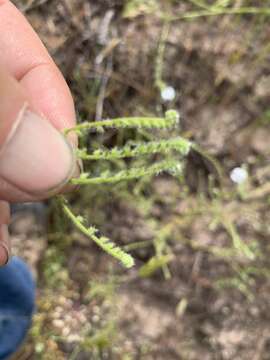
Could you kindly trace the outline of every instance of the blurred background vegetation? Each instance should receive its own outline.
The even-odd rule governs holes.
[[[37,313],[27,342],[16,356],[16,360],[31,359],[57,360],[110,359],[132,360],[215,359],[267,360],[270,352],[270,305],[269,301],[270,283],[269,239],[270,231],[270,166],[269,162],[270,116],[270,1],[245,0],[28,0],[15,0],[15,4],[24,12],[63,72],[72,90],[79,121],[138,115],[146,116],[161,115],[169,108],[176,108],[181,113],[181,125],[174,132],[194,141],[203,149],[201,154],[191,153],[186,162],[185,176],[177,180],[165,174],[153,179],[83,189],[71,195],[70,200],[74,208],[114,241],[130,251],[136,260],[136,268],[127,271],[77,232],[58,212],[53,202],[48,204],[48,224],[44,225],[38,217],[39,212],[25,211],[13,218],[12,231],[17,253],[30,263],[38,280],[38,296]],[[126,140],[151,139],[151,132],[117,131],[111,130],[103,134],[98,133],[85,140],[94,147],[122,145]],[[94,173],[97,164],[93,163],[91,169]],[[123,160],[117,165],[126,166]]]

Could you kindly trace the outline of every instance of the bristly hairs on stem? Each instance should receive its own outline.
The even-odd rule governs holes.
[[[123,264],[126,268],[130,268],[134,266],[134,260],[132,256],[124,251],[114,243],[109,240],[108,238],[103,236],[99,237],[97,234],[98,230],[92,226],[88,228],[85,224],[85,219],[81,216],[76,216],[71,210],[67,204],[66,200],[63,196],[59,196],[59,200],[65,214],[71,221],[76,227],[79,230],[85,235],[92,240],[99,246],[107,253],[115,258]]]
[[[180,137],[164,140],[151,141],[147,143],[136,143],[132,145],[127,145],[122,148],[115,148],[111,150],[105,150],[99,149],[90,154],[84,149],[77,150],[77,156],[83,160],[109,160],[160,153],[164,155],[174,151],[183,156],[179,159],[168,158],[148,166],[134,167],[114,173],[109,171],[103,172],[97,177],[90,177],[89,173],[82,173],[79,178],[75,178],[71,180],[71,184],[82,185],[88,185],[109,184],[121,181],[126,181],[143,177],[149,177],[157,175],[163,172],[167,172],[175,176],[182,174],[183,167],[182,165],[182,157],[186,156],[192,146],[192,142]],[[82,123],[70,129],[65,129],[64,134],[66,135],[71,132],[76,132],[79,137],[83,135],[85,131],[98,130],[106,128],[117,128],[115,129],[128,128],[167,129],[175,127],[179,122],[179,113],[174,110],[170,110],[165,113],[165,118],[147,117],[128,117],[92,122],[88,122]],[[117,246],[106,237],[97,235],[98,230],[93,227],[87,227],[85,219],[81,216],[76,216],[69,207],[67,201],[64,196],[59,196],[59,201],[65,214],[77,228],[85,235],[92,240],[106,252],[122,263],[125,267],[129,268],[134,265],[134,260],[132,256]]]
[[[92,122],[84,122],[79,124],[72,128],[67,129],[63,132],[66,135],[71,132],[77,132],[80,136],[83,131],[99,130],[106,128],[113,128],[117,129],[126,128],[147,128],[166,129],[171,128],[175,126],[179,123],[179,113],[174,110],[168,110],[165,114],[165,118],[151,117],[127,117],[112,119],[98,121]]]
[[[90,154],[87,153],[87,149],[77,149],[77,156],[83,160],[110,160],[130,157],[134,157],[144,155],[150,155],[158,153],[165,154],[175,151],[184,156],[188,154],[192,146],[191,142],[181,137],[173,138],[172,139],[146,142],[141,143],[129,144],[121,148],[115,147],[110,150],[104,149],[99,149]]]
[[[106,172],[102,173],[97,177],[89,177],[89,173],[84,173],[78,178],[72,179],[71,183],[75,185],[94,185],[116,183],[122,181],[126,181],[134,179],[138,179],[144,177],[154,176],[166,171],[174,175],[182,173],[182,167],[178,160],[164,160],[150,166],[135,167],[127,170],[122,170],[116,173]]]

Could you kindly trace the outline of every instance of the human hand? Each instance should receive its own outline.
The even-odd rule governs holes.
[[[72,127],[75,123],[75,114],[73,101],[68,87],[64,79],[35,32],[24,17],[9,0],[0,0],[0,266],[7,262],[9,255],[8,224],[10,220],[9,202],[35,201],[46,198],[63,190],[64,186],[77,171],[73,149],[76,145],[76,139],[72,137],[68,143],[60,132],[64,128]]]

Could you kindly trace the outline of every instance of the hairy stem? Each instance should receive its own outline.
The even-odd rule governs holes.
[[[99,149],[90,154],[87,153],[87,149],[79,149],[77,152],[77,156],[83,160],[110,160],[130,157],[134,157],[144,155],[149,155],[158,153],[167,154],[171,151],[175,151],[179,153],[184,156],[188,154],[192,144],[191,142],[181,137],[178,137],[167,140],[153,141],[146,143],[137,143],[129,145],[129,144],[121,148],[116,147],[110,150]]]
[[[102,174],[97,177],[88,177],[88,174],[82,174],[79,178],[70,180],[73,185],[91,185],[106,184],[115,183],[121,181],[125,181],[150,176],[157,175],[162,172],[167,171],[174,174],[178,174],[182,171],[182,167],[179,161],[173,160],[164,160],[166,161],[161,161],[153,165],[146,167],[142,167],[132,168],[128,170],[123,170],[118,172],[114,174],[108,173]]]
[[[93,227],[87,227],[83,224],[84,220],[81,216],[74,215],[70,208],[67,206],[66,201],[64,197],[60,196],[59,200],[65,214],[71,221],[76,227],[79,231],[92,240],[107,253],[115,258],[123,264],[126,268],[130,268],[134,266],[134,260],[131,255],[127,253],[119,247],[117,246],[107,238],[103,236],[99,237],[96,234],[98,230]]]
[[[166,112],[166,113],[164,118],[152,117],[127,117],[111,119],[93,122],[86,122],[79,124],[72,128],[64,130],[65,135],[73,131],[78,132],[89,130],[95,130],[106,127],[107,128],[117,128],[115,129],[124,128],[151,128],[164,129],[172,127],[178,124],[179,120],[179,114],[174,110],[170,110]]]

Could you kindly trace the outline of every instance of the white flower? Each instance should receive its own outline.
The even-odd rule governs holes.
[[[230,174],[230,177],[232,181],[238,184],[241,184],[246,181],[248,177],[248,173],[246,169],[239,167],[237,167],[233,169]]]
[[[175,89],[173,87],[169,86],[165,87],[161,92],[161,96],[164,101],[171,101],[175,99],[176,93]]]

